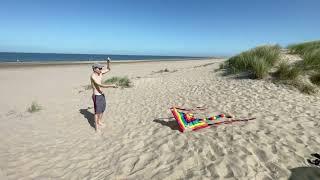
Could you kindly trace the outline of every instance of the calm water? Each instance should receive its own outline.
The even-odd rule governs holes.
[[[18,62],[16,61],[25,62],[38,61],[42,62],[49,61],[88,61],[92,60],[93,61],[104,60],[108,57],[109,57],[113,60],[141,60],[162,59],[179,59],[198,58],[196,57],[174,56],[155,56],[133,55],[113,55],[91,54],[67,54],[45,53],[16,53],[0,52],[0,62]]]

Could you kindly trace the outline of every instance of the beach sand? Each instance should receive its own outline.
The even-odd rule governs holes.
[[[112,64],[112,70],[103,79],[114,76],[128,76],[134,86],[130,88],[104,89],[107,99],[107,110],[104,115],[105,126],[100,134],[96,134],[92,126],[93,118],[93,106],[91,96],[92,91],[85,88],[90,83],[89,77],[92,70],[90,64],[76,64],[72,65],[11,67],[1,68],[0,73],[1,91],[0,100],[0,179],[241,179],[245,180],[250,179],[267,180],[303,176],[306,171],[292,171],[296,168],[310,168],[306,161],[312,153],[320,152],[320,97],[303,94],[297,90],[274,84],[268,81],[254,80],[224,76],[221,71],[215,71],[223,60],[208,59],[204,60],[151,62]],[[227,112],[233,114],[238,118],[256,117],[253,121],[221,125],[192,132],[181,133],[169,109],[173,105],[189,108],[203,105],[208,109],[197,115],[202,117]],[[26,110],[34,100],[42,106],[40,112],[30,113]],[[155,73],[168,67],[170,72]],[[315,177],[319,167],[313,171]]]

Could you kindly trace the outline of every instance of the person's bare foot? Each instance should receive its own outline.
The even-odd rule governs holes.
[[[98,127],[98,129],[96,129],[96,133],[99,134],[101,133],[101,131]]]
[[[95,126],[95,130],[97,134],[100,130],[99,128],[99,124],[98,122]]]
[[[98,123],[99,126],[104,127],[105,127],[105,124],[103,123]]]

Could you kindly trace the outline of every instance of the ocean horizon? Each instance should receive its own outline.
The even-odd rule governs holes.
[[[99,61],[107,59],[107,57],[109,57],[113,60],[121,61],[122,60],[159,60],[164,59],[162,60],[177,59],[200,59],[205,58],[207,57],[185,56],[168,56],[146,55],[125,55],[103,54],[78,54],[56,53],[41,53],[9,52],[0,52],[0,62],[36,62],[59,61]]]

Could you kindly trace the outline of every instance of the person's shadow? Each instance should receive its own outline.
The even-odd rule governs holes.
[[[94,114],[92,113],[88,110],[89,108],[85,109],[80,109],[79,111],[87,120],[91,127],[95,129],[95,127]]]
[[[176,130],[179,131],[179,129],[180,129],[178,124],[175,120],[171,121],[163,121],[166,120],[175,119],[172,117],[168,117],[170,118],[158,118],[153,120],[153,122],[155,122],[161,124],[161,125],[170,127],[172,130]]]
[[[316,167],[299,167],[291,169],[290,168],[291,173],[291,177],[290,175],[289,180],[319,180],[320,178],[320,168]]]

